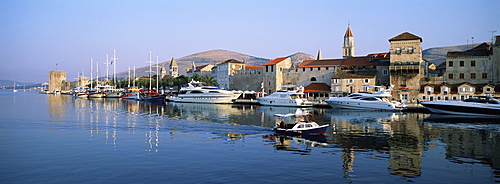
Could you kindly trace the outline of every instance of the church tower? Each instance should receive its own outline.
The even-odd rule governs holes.
[[[353,57],[355,52],[354,37],[351,30],[350,26],[349,25],[344,36],[343,51],[343,58]]]
[[[176,61],[174,57],[172,57],[169,68],[170,76],[174,77],[178,77],[179,75],[178,70],[178,66]]]

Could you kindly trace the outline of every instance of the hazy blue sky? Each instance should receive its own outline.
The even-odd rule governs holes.
[[[356,47],[356,55],[365,55],[370,53],[387,52],[389,48],[389,39],[403,32],[408,31],[423,38],[423,48],[466,44],[474,39],[474,43],[491,41],[492,31],[500,31],[500,0],[387,1],[381,0],[374,1],[300,0],[253,0],[219,1],[215,0],[197,1],[184,0],[172,1],[76,0],[0,0],[0,79],[13,80],[24,82],[41,82],[48,81],[48,72],[57,68],[66,71],[68,80],[74,80],[83,69],[86,76],[89,76],[91,57],[100,62],[100,75],[105,74],[104,65],[106,54],[113,55],[113,49],[117,49],[118,71],[125,71],[134,65],[138,67],[148,66],[149,52],[153,52],[153,57],[159,56],[161,62],[169,60],[173,56],[178,58],[199,52],[215,49],[222,49],[270,59],[287,56],[299,52],[304,52],[315,56],[320,48],[324,58],[340,58],[342,54],[342,46],[343,36],[349,22],[353,31]]]

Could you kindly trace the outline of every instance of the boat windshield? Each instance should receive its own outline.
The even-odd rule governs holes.
[[[499,102],[491,99],[490,98],[482,97],[477,97],[473,98],[470,98],[463,101],[466,102],[473,102],[478,103],[493,104],[499,104]]]

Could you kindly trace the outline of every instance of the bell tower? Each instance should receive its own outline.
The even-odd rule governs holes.
[[[343,49],[343,58],[353,57],[355,53],[354,37],[350,27],[350,25],[348,25],[348,27],[344,36]]]

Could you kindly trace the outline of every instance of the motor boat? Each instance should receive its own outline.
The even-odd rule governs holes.
[[[385,90],[373,93],[353,93],[347,96],[343,97],[333,97],[329,99],[325,100],[325,102],[334,108],[348,109],[363,110],[377,110],[394,111],[398,111],[406,107],[406,105],[398,102],[388,100],[393,96]]]
[[[435,101],[429,101],[421,102],[420,104],[427,108],[427,109],[433,113],[444,114],[467,115],[492,116],[496,116],[500,117],[500,100],[498,100],[489,96],[476,96],[460,101],[453,100]]]
[[[309,107],[313,106],[313,102],[308,101],[306,98],[302,98],[305,96],[303,88],[298,88],[294,90],[285,90],[287,91],[282,90],[275,92],[270,95],[258,98],[257,97],[258,102],[262,105],[284,106],[303,107]]]
[[[188,87],[181,88],[177,97],[171,98],[168,100],[175,102],[180,102],[203,103],[216,103],[220,104],[225,103],[233,103],[241,94],[217,88],[219,87],[205,85],[201,82],[192,80],[188,85]]]
[[[329,125],[328,124],[324,125],[319,125],[315,122],[307,120],[307,116],[311,114],[308,113],[302,113],[298,114],[276,114],[274,115],[282,118],[293,117],[301,117],[297,119],[299,120],[292,123],[287,122],[283,118],[280,123],[274,128],[275,132],[280,134],[293,135],[315,134],[324,134],[326,131]]]

